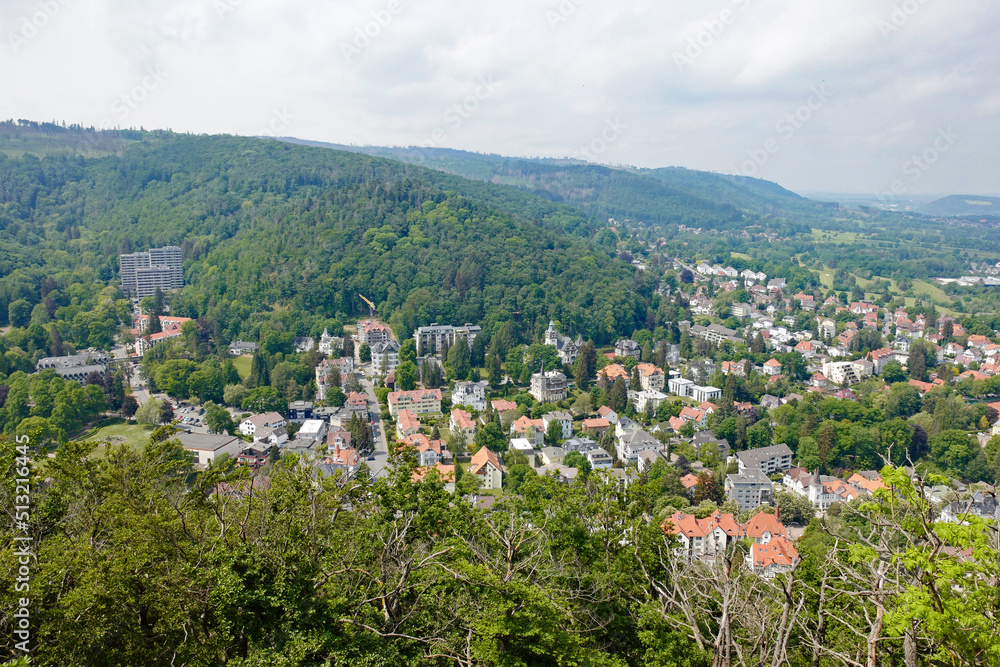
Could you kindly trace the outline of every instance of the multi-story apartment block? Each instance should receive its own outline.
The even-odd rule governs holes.
[[[167,246],[160,248],[153,248],[148,251],[120,255],[120,273],[122,288],[126,294],[140,298],[154,295],[157,289],[164,291],[183,287],[183,258],[181,248],[177,246]]]
[[[373,346],[377,343],[383,343],[389,341],[391,337],[389,327],[378,320],[361,320],[358,324],[358,341],[363,344],[367,343],[369,346]]]
[[[487,406],[486,399],[486,388],[489,384],[485,381],[477,382],[456,382],[452,391],[451,398],[453,405],[466,405],[477,411],[485,411]]]
[[[399,354],[400,344],[392,340],[387,340],[382,342],[377,342],[371,345],[371,362],[373,371],[379,375],[385,375],[391,372],[397,368],[399,364]]]
[[[755,469],[760,470],[767,475],[788,470],[792,467],[792,461],[793,453],[787,444],[782,444],[741,451],[737,455],[740,473]]]
[[[725,490],[728,498],[736,501],[739,505],[741,510],[751,510],[771,500],[772,494],[772,484],[769,478],[759,469],[750,469],[741,474],[727,475],[725,483]]]
[[[408,410],[416,414],[440,413],[442,396],[440,389],[420,390],[391,392],[388,396],[388,405],[390,413],[394,418],[402,408]]]
[[[459,339],[464,339],[470,347],[475,338],[481,333],[481,327],[468,323],[458,327],[434,323],[429,326],[420,327],[414,333],[414,337],[417,347],[417,355],[422,356],[439,352],[446,344],[449,348]]]

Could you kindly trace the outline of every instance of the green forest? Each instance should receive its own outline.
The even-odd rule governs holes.
[[[750,543],[739,539],[717,561],[689,561],[675,552],[676,540],[664,531],[653,501],[680,488],[674,467],[658,465],[630,485],[596,472],[573,487],[531,474],[512,495],[483,510],[472,495],[448,493],[435,473],[411,483],[414,460],[400,459],[394,473],[373,483],[315,476],[314,468],[286,455],[269,472],[268,485],[251,485],[245,471],[222,464],[196,474],[167,429],[159,429],[142,452],[121,447],[93,459],[93,442],[70,443],[32,477],[33,551],[29,589],[16,590],[12,575],[3,577],[3,600],[29,599],[37,650],[12,665],[506,665],[816,665],[919,664],[988,665],[1000,662],[995,630],[999,603],[997,533],[973,518],[968,525],[933,523],[929,505],[903,469],[882,469],[889,489],[838,507],[822,524],[813,520],[797,544],[802,560],[793,571],[767,580],[740,566]],[[4,499],[14,498],[14,471],[25,464],[9,440],[2,448]],[[5,525],[0,565],[7,574],[18,570],[13,529]],[[5,613],[0,632],[7,647],[14,645],[12,617]]]

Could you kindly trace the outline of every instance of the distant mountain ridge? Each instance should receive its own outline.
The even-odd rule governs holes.
[[[568,204],[589,215],[600,217],[626,218],[653,224],[674,223],[697,227],[743,226],[753,222],[756,216],[768,217],[809,216],[831,206],[805,198],[774,183],[760,179],[672,167],[652,169],[598,165],[574,159],[538,158],[519,158],[434,147],[401,147],[353,146],[282,137],[281,141],[359,153],[397,160],[470,178],[516,187],[553,201]]]
[[[928,203],[918,208],[916,211],[924,215],[957,217],[982,215],[989,216],[1000,216],[1000,197],[994,197],[970,195],[951,195]]]

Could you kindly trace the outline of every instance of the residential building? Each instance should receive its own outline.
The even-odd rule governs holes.
[[[867,494],[873,494],[876,490],[887,488],[880,475],[877,471],[871,470],[856,472],[846,481]]]
[[[639,363],[637,366],[639,374],[640,386],[642,390],[659,392],[664,389],[666,382],[666,378],[663,370],[651,363]]]
[[[811,478],[807,491],[807,497],[815,509],[825,511],[835,502],[848,502],[861,495],[861,490],[835,477],[814,474]]]
[[[616,357],[631,357],[637,360],[639,360],[641,356],[641,347],[636,341],[629,339],[623,339],[616,342],[614,353]]]
[[[678,377],[676,378],[670,378],[668,384],[669,392],[681,397],[687,397],[691,395],[690,393],[691,389],[695,384],[693,381],[688,379]]]
[[[307,419],[303,423],[295,437],[299,439],[312,440],[319,442],[323,441],[325,437],[327,428],[327,422],[317,419]]]
[[[417,349],[417,356],[423,356],[427,354],[436,354],[445,346],[451,347],[459,339],[464,339],[470,347],[475,338],[481,333],[481,327],[467,323],[463,326],[459,327],[434,323],[429,326],[419,327],[414,333]]]
[[[340,386],[349,375],[354,372],[355,367],[353,357],[344,357],[336,359],[324,359],[316,366],[315,373],[317,392],[316,398],[319,400],[325,400],[328,392],[334,386],[334,369],[340,377],[340,383],[335,386]]]
[[[420,432],[422,425],[418,417],[414,413],[407,409],[400,409],[396,418],[396,432],[398,440],[402,440],[407,437]]]
[[[237,465],[249,468],[250,470],[256,471],[265,465],[268,457],[273,450],[273,446],[268,444],[262,446],[256,443],[246,447],[240,451],[236,458]]]
[[[699,427],[704,427],[706,424],[707,414],[705,411],[687,406],[684,406],[680,412],[679,417],[686,422],[692,422]]]
[[[361,459],[357,452],[354,448],[343,448],[339,446],[334,446],[334,448],[325,456],[316,460],[314,464],[318,471],[325,476],[330,477],[340,474],[344,477],[349,478],[354,476],[360,466]]]
[[[561,430],[561,439],[567,439],[572,437],[573,433],[573,415],[564,411],[553,411],[542,416],[543,425],[547,434],[551,422],[555,421],[559,423]]]
[[[325,328],[319,340],[317,348],[321,354],[328,355],[339,354],[343,349],[343,345],[344,341],[343,337],[336,337],[330,335],[327,328]]]
[[[239,341],[232,341],[229,346],[229,353],[234,356],[241,356],[247,354],[251,355],[255,353],[259,350],[259,344],[253,342]]]
[[[860,382],[863,379],[857,367],[853,361],[845,362],[828,362],[823,364],[822,371],[828,382],[836,386],[840,386],[844,384],[852,385]]]
[[[148,314],[138,314],[133,320],[133,326],[130,332],[136,339],[134,348],[137,355],[142,356],[145,352],[161,342],[181,336],[183,325],[191,320],[192,318],[160,316],[161,332],[147,336],[145,333],[148,328]]]
[[[245,447],[247,443],[235,436],[180,432],[172,436],[180,442],[183,449],[193,455],[196,465],[207,466],[220,456],[227,454],[232,457],[236,457]]]
[[[619,437],[616,443],[616,449],[619,460],[626,462],[637,462],[639,453],[646,450],[659,450],[663,445],[658,440],[642,429],[637,428],[625,433]]]
[[[787,470],[791,468],[793,454],[787,444],[782,444],[753,449],[736,453],[741,474],[754,469],[762,471],[766,475]]]
[[[689,334],[693,337],[702,338],[712,343],[718,344],[724,342],[741,343],[745,342],[739,331],[727,328],[718,324],[712,324],[707,327],[699,325],[692,325],[689,330]]]
[[[604,469],[610,469],[613,465],[613,460],[610,454],[602,448],[597,447],[587,450],[584,454],[593,470]]]
[[[741,531],[738,523],[732,514],[724,514],[718,511],[704,519],[699,520],[693,515],[677,512],[665,520],[661,526],[663,533],[676,536],[680,544],[677,550],[677,554],[690,560],[707,556],[712,556],[724,552],[729,545],[739,538]]]
[[[350,392],[347,396],[345,404],[351,414],[359,417],[365,420],[369,419],[368,401],[368,397],[365,393],[355,392]]]
[[[566,453],[561,447],[543,447],[540,451],[540,459],[543,465],[562,464]]]
[[[484,489],[502,489],[502,474],[506,473],[506,469],[500,461],[496,454],[486,447],[482,447],[471,457],[469,472],[477,477],[481,480],[480,487]]]
[[[417,456],[417,465],[421,467],[431,466],[435,465],[443,460],[444,446],[444,441],[440,440],[431,440],[425,435],[421,433],[415,433],[403,439],[404,443],[415,448]]]
[[[83,384],[91,373],[97,372],[103,375],[109,369],[111,361],[106,352],[96,350],[93,350],[77,354],[54,357],[41,358],[36,364],[36,372],[48,369],[54,369],[59,376],[66,380],[71,380]]]
[[[712,386],[690,385],[688,395],[698,403],[715,400],[721,398],[722,390]]]
[[[730,455],[731,447],[727,440],[718,438],[713,431],[707,430],[696,433],[692,440],[691,444],[697,449],[699,455],[714,453],[720,460],[724,460]]]
[[[574,451],[585,453],[590,450],[598,448],[599,446],[597,442],[585,436],[580,436],[571,438],[563,442],[561,446],[567,453]]]
[[[163,292],[183,287],[183,256],[180,246],[168,246],[160,248],[153,248],[148,251],[120,255],[120,274],[122,289],[129,296],[139,298],[154,295],[157,289]]]
[[[389,327],[380,321],[371,319],[358,321],[358,341],[363,344],[367,343],[370,347],[377,343],[383,343],[391,340],[391,333]]]
[[[566,376],[560,372],[556,371],[532,374],[529,393],[537,400],[541,403],[552,403],[557,402],[566,398],[568,385]]]
[[[742,510],[746,511],[753,509],[771,501],[772,495],[772,485],[770,479],[759,469],[749,469],[739,474],[726,475],[725,490],[728,498],[736,501]]]
[[[465,405],[477,411],[485,411],[487,406],[486,391],[489,384],[485,381],[473,382],[463,381],[461,382],[455,382],[451,395],[451,401],[453,405]]]
[[[589,434],[602,435],[611,425],[609,421],[602,417],[586,419],[582,420],[582,431]]]
[[[340,448],[341,449],[347,449],[351,447],[351,432],[342,427],[335,427],[328,430],[326,442],[328,449]]]
[[[526,416],[522,416],[510,424],[510,431],[511,435],[528,440],[536,447],[541,445],[544,441],[544,424],[541,419],[533,420]]]
[[[434,389],[421,389],[409,391],[401,391],[391,392],[388,396],[388,405],[391,416],[395,417],[400,409],[407,409],[416,414],[425,414],[440,413],[442,396],[440,388]]]
[[[743,303],[733,303],[730,310],[732,316],[743,319],[751,317],[754,308],[749,304]]]
[[[288,441],[288,433],[286,427],[280,426],[272,428],[260,428],[253,434],[252,439],[254,443],[261,446],[266,445],[280,446]]]
[[[638,472],[642,473],[650,469],[658,461],[667,461],[665,452],[655,449],[648,449],[639,452],[636,461],[636,468]]]
[[[455,466],[441,463],[436,463],[435,465],[415,469],[411,476],[412,483],[419,483],[429,474],[433,471],[437,475],[439,480],[443,483],[445,490],[450,493],[455,492]]]
[[[241,421],[238,427],[239,431],[242,435],[252,436],[261,428],[272,428],[287,427],[286,419],[277,412],[264,413],[251,415]]]
[[[468,446],[473,443],[476,430],[476,424],[469,413],[459,408],[454,408],[451,413],[450,426],[451,431],[460,435]]]
[[[604,386],[609,389],[618,379],[622,379],[626,387],[630,387],[630,373],[620,364],[610,364],[597,373]]]
[[[296,337],[293,341],[293,345],[296,353],[301,354],[307,353],[316,347],[316,340],[312,337]]]
[[[375,342],[370,344],[372,371],[377,375],[383,376],[388,374],[395,370],[399,365],[399,353],[400,345],[397,341],[389,339],[389,340]]]
[[[1000,520],[1000,509],[995,493],[974,493],[969,499],[953,501],[944,506],[941,513],[941,520],[952,523],[967,523],[970,517],[975,517],[981,519],[996,521]]]
[[[667,395],[659,391],[653,390],[644,390],[642,391],[628,391],[628,398],[633,404],[638,413],[645,413],[650,410],[656,410],[662,402],[668,399]]]
[[[312,419],[313,403],[309,401],[293,401],[288,404],[288,421],[300,423]]]
[[[747,555],[747,565],[754,573],[765,578],[772,578],[778,574],[792,571],[800,559],[797,551],[789,539],[783,536],[779,536],[766,543],[756,543],[751,546],[751,550]]]
[[[579,355],[582,344],[582,337],[580,336],[575,340],[563,335],[556,330],[554,321],[550,321],[549,325],[544,336],[544,344],[555,347],[558,356],[560,360],[564,365],[571,366],[575,363]]]
[[[505,413],[516,410],[518,409],[518,405],[512,401],[501,399],[492,399],[490,403],[492,407],[502,418]]]

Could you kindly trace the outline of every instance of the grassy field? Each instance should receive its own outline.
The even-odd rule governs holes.
[[[233,362],[235,367],[241,378],[246,378],[250,373],[252,362],[252,355],[243,355],[236,358]]]
[[[104,455],[108,444],[114,445],[123,444],[134,450],[140,450],[149,442],[149,438],[153,428],[146,425],[132,424],[122,421],[98,428],[79,436],[76,440],[90,440],[103,442],[94,451],[92,456],[99,457]]]
[[[742,253],[732,252],[731,251],[731,256],[735,258],[738,258],[746,260],[750,260],[752,259],[750,255]]]
[[[951,303],[951,298],[941,288],[934,284],[918,279],[914,279],[912,289],[915,294],[929,297],[936,302]]]
[[[813,228],[812,233],[812,239],[817,242],[838,243],[852,244],[856,243],[860,240],[871,240],[867,236],[853,232],[838,231],[834,230],[827,231]]]

